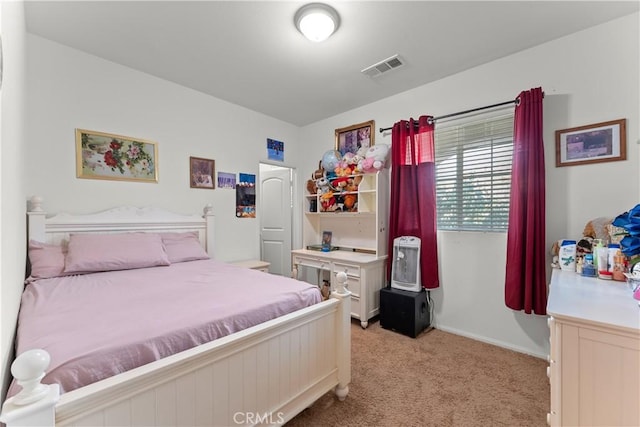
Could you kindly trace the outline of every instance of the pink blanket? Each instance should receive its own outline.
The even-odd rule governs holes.
[[[51,354],[51,365],[42,383],[59,383],[63,393],[280,316],[322,301],[317,287],[301,281],[247,269],[211,260],[203,260],[135,270],[117,271],[38,280],[27,285],[22,298],[16,342],[18,354],[32,348],[43,348]],[[20,389],[13,383],[8,394],[14,394]]]

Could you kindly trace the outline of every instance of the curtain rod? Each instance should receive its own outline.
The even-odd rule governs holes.
[[[448,118],[469,113],[501,106],[519,102],[517,98],[516,100],[507,101],[491,105],[476,108],[458,112],[432,118],[434,119],[431,120],[436,121],[440,119]],[[393,127],[388,127],[386,128],[380,128],[379,131],[381,133],[385,131],[393,129]]]

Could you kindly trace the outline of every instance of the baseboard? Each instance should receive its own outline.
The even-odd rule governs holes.
[[[548,354],[541,354],[533,352],[529,349],[521,347],[508,343],[483,336],[452,328],[444,326],[431,324],[433,327],[442,331],[462,336],[479,341],[498,346],[503,348],[521,353],[546,360],[547,360]]]

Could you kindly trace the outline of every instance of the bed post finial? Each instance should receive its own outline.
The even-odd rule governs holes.
[[[35,195],[31,197],[27,205],[28,227],[28,240],[35,240],[41,242],[46,242],[46,230],[45,219],[46,213],[42,208],[43,197]]]
[[[60,396],[59,384],[47,385],[40,383],[50,362],[50,356],[45,350],[33,349],[20,354],[11,365],[11,372],[22,389],[19,393],[4,402],[0,419],[7,427],[32,425],[51,426],[55,425],[55,405],[58,401]]]
[[[30,210],[32,212],[43,212],[42,206],[43,198],[40,196],[35,195],[31,197],[30,202],[31,205]]]
[[[14,398],[13,403],[17,405],[25,405],[36,401],[48,394],[48,387],[40,383],[45,374],[45,370],[49,367],[50,361],[50,356],[45,350],[37,349],[33,349],[25,352],[19,355],[12,364],[11,369],[12,374],[22,389]]]
[[[337,291],[338,293],[343,294],[345,291],[347,280],[348,280],[347,275],[345,272],[338,272],[336,275],[336,279],[338,283]]]

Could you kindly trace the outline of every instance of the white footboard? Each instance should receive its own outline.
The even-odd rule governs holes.
[[[40,420],[52,419],[55,410],[55,425],[127,426],[196,425],[223,426],[285,423],[328,391],[334,389],[340,399],[346,397],[350,380],[350,292],[333,293],[330,300],[298,311],[212,342],[62,395],[55,407],[46,408],[46,399],[22,406],[15,405],[11,398],[4,404],[1,420],[9,427],[21,425],[35,425]]]

